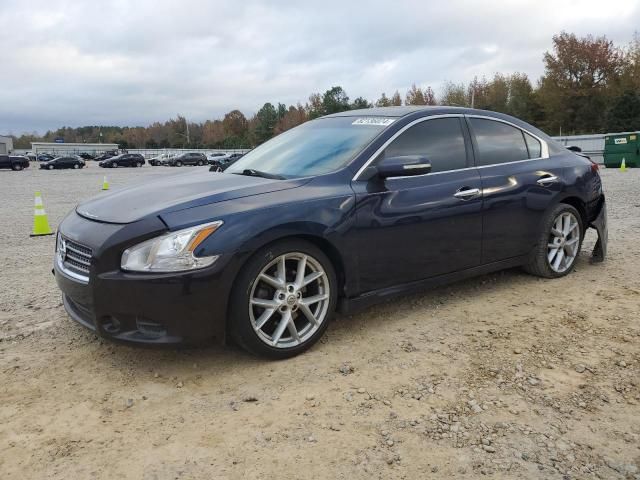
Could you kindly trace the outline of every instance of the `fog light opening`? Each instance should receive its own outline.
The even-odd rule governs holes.
[[[114,317],[104,317],[101,323],[103,328],[107,333],[114,334],[119,332],[122,326],[120,320]]]
[[[148,337],[159,338],[167,335],[167,332],[164,326],[161,324],[142,317],[136,317],[136,326],[139,332]]]

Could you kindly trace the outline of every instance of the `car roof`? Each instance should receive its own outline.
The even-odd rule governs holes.
[[[394,106],[390,107],[377,107],[366,109],[350,110],[329,115],[319,118],[348,117],[393,117],[398,118],[407,116],[413,114],[417,117],[422,117],[435,115],[458,114],[474,115],[493,118],[506,121],[535,134],[541,137],[549,143],[555,144],[555,141],[545,133],[534,126],[523,121],[518,118],[498,112],[485,110],[454,106]]]
[[[366,116],[402,117],[417,112],[427,112],[431,114],[458,113],[476,113],[484,111],[467,108],[451,106],[392,106],[390,107],[378,107],[346,111],[332,114],[325,117]]]

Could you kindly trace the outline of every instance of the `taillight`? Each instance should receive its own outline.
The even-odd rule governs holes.
[[[591,168],[592,172],[596,173],[599,172],[599,164],[591,159],[589,158],[590,163],[591,161]]]

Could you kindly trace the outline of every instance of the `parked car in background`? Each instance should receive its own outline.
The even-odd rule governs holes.
[[[229,155],[224,159],[220,161],[211,163],[209,170],[215,172],[220,172],[224,171],[243,156],[238,154],[237,156],[233,157]]]
[[[114,151],[107,151],[103,153],[95,158],[94,160],[99,161],[107,160],[108,159],[118,155],[118,152]]]
[[[9,168],[15,171],[19,171],[29,167],[29,159],[25,156],[4,155],[0,155],[0,168]]]
[[[125,167],[142,167],[146,162],[142,154],[131,154],[127,153],[116,156],[110,158],[99,162],[99,166],[104,168]]]
[[[565,149],[542,131],[514,117],[494,112],[456,107],[395,107],[363,109],[334,114],[304,123],[265,142],[218,175],[187,174],[165,178],[102,195],[76,206],[59,225],[54,265],[56,282],[63,293],[63,304],[71,318],[105,338],[141,344],[171,344],[229,338],[252,353],[272,358],[288,358],[308,349],[322,337],[336,308],[348,313],[395,295],[520,265],[531,274],[549,279],[567,276],[577,263],[586,229],[595,228],[598,238],[593,253],[594,260],[603,261],[607,248],[606,205],[598,165]]]
[[[166,162],[169,166],[173,166],[180,167],[184,165],[192,165],[202,166],[207,164],[207,157],[203,153],[191,152],[189,153],[184,153],[170,159]]]
[[[175,154],[164,153],[159,155],[158,155],[148,160],[148,163],[153,166],[157,166],[166,165],[167,161],[175,156]]]
[[[32,152],[27,152],[23,155],[28,158],[29,161],[37,161],[37,156]]]
[[[215,153],[211,153],[207,155],[207,160],[210,165],[213,165],[217,163],[215,162],[221,162],[229,157],[230,154],[226,153],[217,152]]]
[[[40,168],[43,169],[53,170],[54,169],[77,169],[84,168],[85,162],[83,159],[76,155],[71,155],[69,156],[61,156],[49,161],[40,163]]]
[[[57,157],[51,154],[46,153],[42,153],[37,155],[37,161],[42,162],[46,162],[54,159],[57,158]]]
[[[79,156],[85,160],[95,160],[95,155],[93,155],[87,152],[83,152],[78,154],[78,156]]]

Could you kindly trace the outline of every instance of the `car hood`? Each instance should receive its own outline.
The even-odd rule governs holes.
[[[232,174],[202,172],[200,171],[165,178],[112,192],[106,195],[100,195],[77,206],[76,211],[79,215],[92,220],[109,223],[124,224],[133,222],[152,215],[160,215],[180,210],[238,198],[299,187],[310,180],[276,180]]]

